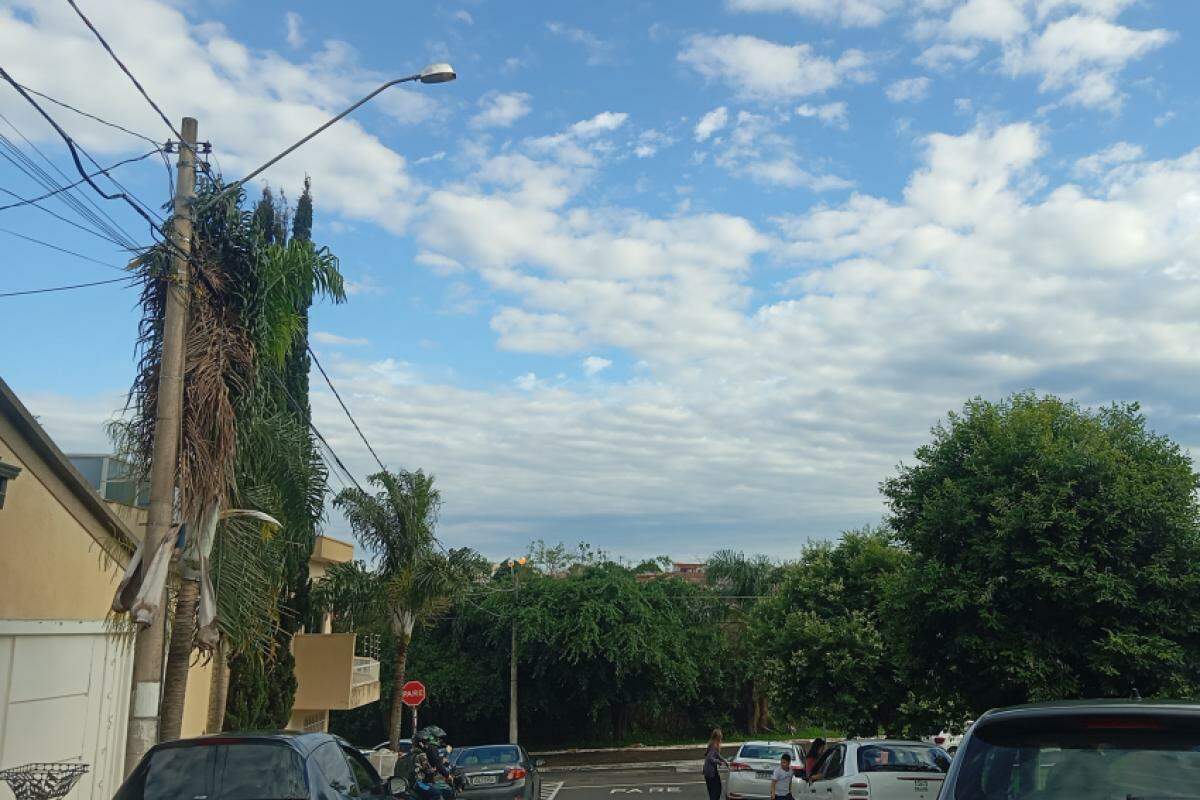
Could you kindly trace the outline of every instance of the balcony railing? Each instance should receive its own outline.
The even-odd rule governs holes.
[[[352,686],[359,686],[367,683],[378,682],[380,679],[380,663],[375,659],[367,657],[354,656],[353,669]]]

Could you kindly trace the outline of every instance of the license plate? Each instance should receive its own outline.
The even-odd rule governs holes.
[[[772,772],[762,771],[756,771],[754,776],[758,779],[763,780],[769,780],[772,776]]]
[[[486,775],[484,776],[476,776],[471,779],[471,785],[492,785],[497,783],[497,776],[491,775]]]
[[[924,793],[928,791],[929,786],[929,782],[926,780],[913,780],[913,787],[916,793]]]

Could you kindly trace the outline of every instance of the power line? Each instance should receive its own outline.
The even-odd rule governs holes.
[[[85,182],[82,178],[73,183],[53,190],[36,197],[26,199],[12,193],[8,193],[19,198],[20,202],[11,203],[6,205],[0,205],[0,211],[37,203],[65,191],[75,188]],[[107,176],[109,171],[128,164],[138,162],[162,151],[155,149],[141,155],[120,161],[106,168],[101,168],[91,174],[91,178],[103,174]]]
[[[387,471],[387,469],[365,436],[321,364],[312,348],[308,345],[307,350],[321,374],[366,447],[382,471]]]
[[[95,259],[91,257],[44,241],[6,228],[0,227],[0,231],[38,245],[94,263],[103,266],[123,271],[122,267]]]
[[[138,91],[154,110],[177,139],[182,142],[184,137],[175,128],[162,110],[148,94],[142,85],[116,54],[108,43],[88,18],[79,8],[74,0],[68,0],[69,4],[94,35],[113,60],[135,86]]]
[[[136,280],[131,276],[69,285],[37,289],[6,292],[0,292],[0,297],[7,297],[31,295],[64,291],[129,281]]]

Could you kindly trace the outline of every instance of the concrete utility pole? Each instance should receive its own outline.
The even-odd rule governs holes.
[[[514,614],[511,629],[510,664],[510,699],[509,722],[509,742],[514,745],[518,743],[518,673],[517,650],[517,622],[515,610],[519,603],[519,584],[518,567],[524,564],[526,559],[522,558],[517,561],[509,560],[509,565],[512,572],[514,585]]]
[[[173,243],[172,273],[168,281],[150,480],[150,504],[143,548],[142,573],[144,579],[149,563],[173,523],[179,444],[181,428],[189,286],[188,256],[191,252],[195,190],[197,120],[185,116],[182,124],[170,236]],[[124,773],[130,774],[148,750],[157,743],[159,734],[159,714],[164,654],[164,635],[167,613],[164,590],[153,624],[137,632],[134,656],[133,681]]]

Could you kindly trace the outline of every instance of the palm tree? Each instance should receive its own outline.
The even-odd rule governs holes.
[[[441,501],[432,476],[420,471],[382,472],[369,476],[369,482],[381,490],[373,495],[354,487],[340,491],[333,503],[345,513],[357,540],[376,559],[371,569],[360,562],[332,571],[314,592],[324,598],[326,609],[335,597],[351,602],[335,610],[351,618],[356,626],[375,621],[389,628],[395,643],[394,679],[388,728],[391,745],[396,749],[401,733],[403,702],[402,692],[409,646],[416,626],[449,606],[457,594],[466,589],[478,568],[479,557],[466,547],[443,553],[434,533]]]

